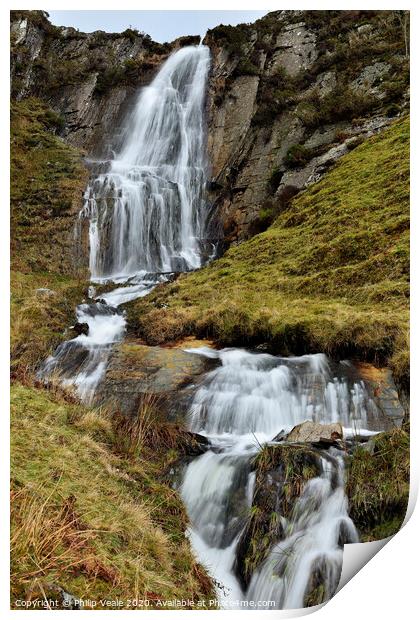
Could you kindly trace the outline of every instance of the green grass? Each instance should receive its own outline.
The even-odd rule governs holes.
[[[87,171],[81,162],[82,153],[68,146],[56,133],[62,126],[62,119],[39,100],[31,98],[12,103],[11,112],[11,241],[12,263],[11,290],[11,328],[12,374],[22,377],[32,374],[36,367],[62,339],[64,328],[73,322],[75,307],[83,297],[85,271],[77,267],[73,234],[75,217],[82,204],[82,195],[87,179]],[[51,295],[36,292],[40,288],[52,289]]]
[[[75,273],[73,228],[76,214],[82,205],[82,193],[86,185],[88,174],[81,161],[82,153],[66,144],[56,133],[62,126],[62,119],[37,99],[31,98],[11,103],[11,200],[12,264],[14,269],[21,271],[50,271],[60,273]]]
[[[270,341],[273,350],[284,354],[320,351],[343,356],[355,355],[380,362],[390,362],[398,380],[407,384],[408,368],[409,166],[409,121],[407,117],[397,121],[386,131],[368,140],[341,159],[322,180],[298,196],[267,231],[227,251],[225,255],[200,271],[182,275],[174,283],[157,287],[151,295],[129,305],[129,322],[132,329],[153,345],[192,334],[213,338],[222,345],[249,345]]]
[[[38,365],[62,342],[64,329],[75,322],[75,309],[77,304],[81,302],[84,292],[85,284],[80,281],[58,274],[53,274],[49,272],[24,273],[14,270],[11,274],[11,365],[12,376],[26,379],[33,375]],[[48,288],[50,292],[43,292],[36,289]]]
[[[12,581],[12,608],[16,598],[40,598],[50,583],[57,584],[73,595],[99,602],[100,598],[116,599],[148,598],[154,601],[187,598],[207,600],[214,597],[213,584],[201,567],[194,562],[185,533],[187,518],[180,498],[170,487],[161,481],[162,462],[159,447],[142,445],[141,453],[134,457],[119,449],[112,419],[103,411],[91,410],[40,390],[14,383],[11,393],[12,415],[11,419],[12,457],[11,469],[12,487]]]
[[[409,436],[405,429],[397,429],[391,432],[380,434],[372,440],[374,445],[372,453],[361,447],[356,449],[349,461],[347,476],[346,492],[349,498],[349,509],[350,515],[359,531],[362,542],[382,539],[394,534],[401,528],[407,509],[409,493]]]

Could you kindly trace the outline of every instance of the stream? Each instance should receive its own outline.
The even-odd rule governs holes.
[[[271,601],[277,609],[302,607],[312,571],[320,569],[328,594],[333,595],[340,576],[344,542],[357,542],[357,533],[348,515],[344,484],[344,464],[342,452],[333,447],[321,451],[322,472],[307,482],[288,522],[283,516],[286,536],[276,542],[265,561],[255,571],[245,591],[235,573],[236,548],[252,503],[255,481],[252,461],[264,445],[280,442],[279,433],[286,433],[305,419],[323,423],[340,422],[349,436],[368,430],[367,410],[373,406],[362,382],[350,382],[342,371],[348,362],[333,368],[324,354],[287,358],[241,350],[188,349],[188,353],[214,359],[217,364],[196,387],[189,413],[189,429],[207,437],[211,448],[187,464],[179,489],[192,523],[188,534],[197,557],[220,584],[220,605],[232,609],[240,607],[240,601]],[[39,370],[39,378],[47,382],[56,375],[64,386],[73,386],[84,403],[93,404],[97,387],[103,378],[113,345],[123,340],[127,329],[123,304],[148,294],[158,283],[165,282],[171,274],[199,268],[214,256],[214,246],[207,240],[206,223],[209,215],[206,200],[207,163],[204,111],[210,56],[207,46],[185,47],[170,56],[150,85],[142,90],[125,130],[124,144],[113,160],[98,163],[98,173],[90,180],[76,227],[78,236],[85,222],[89,225],[91,296],[76,308],[77,323],[84,326],[84,332],[62,343]],[[95,285],[112,285],[106,294],[96,295]]]
[[[288,535],[275,545],[266,561],[253,576],[247,591],[243,591],[235,573],[236,547],[244,526],[244,516],[251,509],[255,476],[251,464],[263,445],[281,443],[282,437],[277,440],[278,435],[289,431],[296,425],[307,420],[323,423],[342,422],[345,436],[370,434],[367,428],[367,406],[375,409],[362,383],[350,383],[343,377],[333,376],[327,357],[322,354],[285,358],[233,349],[218,351],[202,348],[188,352],[218,358],[221,365],[207,375],[196,391],[190,410],[190,429],[209,438],[211,449],[188,464],[181,486],[181,495],[187,507],[192,524],[190,538],[198,557],[222,585],[221,605],[229,609],[242,608],[244,599],[256,603],[272,602],[270,609],[303,608],[305,594],[313,571],[321,565],[327,594],[333,596],[341,574],[343,543],[358,542],[357,532],[347,513],[347,501],[344,490],[344,463],[342,451],[332,448],[321,451],[322,474],[308,481],[294,508],[293,519],[283,526]]]

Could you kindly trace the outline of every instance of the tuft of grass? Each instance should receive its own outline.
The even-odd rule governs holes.
[[[361,447],[357,447],[349,460],[346,489],[349,500],[349,513],[359,531],[362,542],[384,538],[394,534],[399,530],[405,517],[409,494],[409,436],[405,429],[396,429],[390,432],[380,434],[372,439],[373,447],[371,451]]]
[[[99,424],[100,430],[108,431],[110,425],[112,432],[114,445],[117,452],[128,458],[140,458],[154,460],[159,460],[161,471],[164,472],[183,456],[201,453],[206,440],[200,436],[188,431],[179,424],[167,421],[161,412],[161,396],[151,392],[145,392],[140,398],[135,416],[129,416],[119,410],[117,406],[108,403],[108,419],[103,418],[103,414],[98,417],[105,426],[104,430]],[[97,429],[98,425],[97,421],[98,413],[93,411],[93,430]],[[89,421],[87,428],[89,431]]]
[[[129,304],[128,316],[131,329],[151,344],[158,344],[190,335],[213,338],[221,345],[251,345],[261,342],[270,342],[274,351],[285,354],[318,351],[345,356],[356,355],[379,362],[389,361],[397,375],[406,385],[409,374],[407,332],[408,327],[409,217],[409,119],[405,117],[395,122],[389,129],[366,141],[340,160],[322,180],[295,198],[266,231],[239,245],[229,249],[224,256],[197,272],[182,275],[173,283],[157,287],[148,297]]]
[[[112,424],[118,448],[122,453],[132,457],[139,457],[148,446],[153,445],[158,438],[157,436],[158,426],[155,422],[157,412],[158,396],[152,393],[146,393],[142,395],[138,408],[136,417],[129,417],[123,413],[116,411],[112,417]]]
[[[203,607],[214,594],[212,581],[193,558],[185,533],[188,522],[182,503],[177,493],[160,479],[162,457],[159,453],[161,446],[157,445],[145,455],[125,454],[120,449],[107,412],[90,410],[42,391],[15,383],[11,388],[12,492],[11,536],[12,540],[11,573],[12,608],[17,598],[24,598],[55,584],[77,597],[94,600],[101,609],[100,599],[149,599],[151,607],[159,607],[159,600],[185,599],[204,600]]]
[[[45,497],[40,486],[18,488],[15,484],[11,494],[11,521],[13,525],[11,540],[11,553],[14,564],[11,577],[12,581],[18,576],[25,582],[30,583],[43,576],[54,574],[70,573],[96,562],[95,554],[91,546],[95,533],[83,525],[74,510],[75,497],[70,496],[58,504],[53,498],[55,488]]]

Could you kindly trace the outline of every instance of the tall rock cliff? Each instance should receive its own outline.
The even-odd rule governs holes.
[[[215,217],[223,226],[223,236],[228,243],[240,241],[266,228],[298,191],[317,181],[336,160],[367,137],[382,129],[408,105],[408,32],[407,15],[401,12],[353,11],[280,11],[269,14],[254,24],[234,27],[221,26],[208,32],[205,41],[212,51],[213,67],[210,82],[209,109],[209,149],[212,172],[211,186]]]
[[[220,26],[208,32],[204,41],[211,48],[212,62],[208,101],[208,142],[211,180],[209,184],[214,237],[223,238],[225,247],[241,241],[266,228],[298,191],[317,181],[336,160],[369,136],[385,127],[408,106],[408,15],[401,11],[277,11],[269,14],[255,23],[236,26]],[[83,147],[87,153],[106,157],[118,144],[118,134],[124,128],[123,120],[140,86],[150,82],[162,62],[176,47],[199,42],[199,37],[185,37],[171,43],[157,44],[149,36],[130,29],[118,35],[97,31],[86,35],[74,29],[52,26],[43,11],[14,11],[12,15],[12,94],[18,100],[32,95],[41,98],[62,117],[61,135],[73,146]]]
[[[118,141],[118,132],[122,129],[124,117],[133,101],[133,97],[141,86],[150,82],[162,63],[172,51],[186,44],[197,44],[200,37],[185,37],[168,44],[157,44],[146,34],[131,29],[115,34],[98,31],[86,34],[73,28],[53,26],[48,19],[48,14],[42,11],[11,11],[11,61],[12,97],[20,99],[33,95],[44,100],[58,113],[62,115],[63,123],[61,134],[71,145],[84,148],[87,153],[105,155]]]

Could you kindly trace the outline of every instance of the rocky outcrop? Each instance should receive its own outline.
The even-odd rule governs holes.
[[[405,412],[402,402],[401,394],[397,390],[391,370],[387,367],[381,367],[370,363],[358,361],[354,361],[345,367],[345,373],[349,381],[355,381],[362,382],[367,392],[371,405],[366,401],[366,408],[368,428],[377,431],[383,430],[390,431],[401,426],[404,420]]]
[[[180,347],[150,347],[136,341],[126,341],[113,348],[104,379],[98,393],[98,401],[118,401],[118,406],[124,414],[131,416],[136,414],[139,402],[145,394],[152,394],[159,398],[161,410],[165,412],[167,419],[174,421],[185,422],[189,404],[190,392],[187,388],[206,372],[214,362],[202,356],[192,354]],[[188,348],[200,345],[200,341],[183,345]]]
[[[208,32],[205,41],[212,51],[213,65],[210,80],[209,113],[209,153],[212,169],[211,196],[214,207],[214,220],[220,222],[219,235],[224,237],[226,245],[239,242],[266,228],[296,192],[318,181],[334,162],[366,138],[384,128],[406,105],[408,82],[408,67],[403,33],[397,16],[393,12],[357,11],[277,11],[269,14],[254,24],[233,28],[222,26]]]
[[[335,161],[367,137],[380,130],[408,104],[408,61],[404,36],[397,16],[391,11],[276,11],[250,25],[220,26],[208,32],[204,42],[211,48],[212,62],[208,101],[208,148],[211,171],[210,193],[212,226],[209,233],[212,240],[223,238],[225,246],[241,241],[266,228],[296,192],[316,182]],[[145,34],[130,29],[116,35],[99,31],[86,34],[72,28],[54,27],[43,11],[13,11],[11,27],[12,53],[12,95],[19,100],[32,95],[42,98],[62,117],[61,135],[72,145],[82,147],[91,155],[107,158],[118,145],[124,128],[124,119],[132,106],[139,88],[149,83],[164,60],[178,47],[199,42],[199,37],[184,37],[168,44],[155,43]]]
[[[284,537],[285,533],[284,528],[291,515],[295,501],[301,495],[306,481],[320,474],[322,469],[320,453],[308,445],[266,445],[255,460],[255,472],[256,478],[251,510],[247,521],[238,543],[236,552],[235,571],[243,586],[247,587],[253,572],[265,559],[274,543]]]
[[[90,155],[97,154],[106,157],[118,142],[118,133],[123,129],[123,119],[128,112],[140,87],[149,83],[162,63],[173,50],[184,45],[199,42],[199,37],[184,37],[169,44],[157,44],[147,35],[131,29],[115,34],[98,31],[85,34],[73,28],[53,26],[48,19],[48,14],[42,11],[11,11],[11,61],[12,95],[17,99],[33,96],[40,97],[62,116],[63,124],[61,134],[72,145],[84,148]]]

